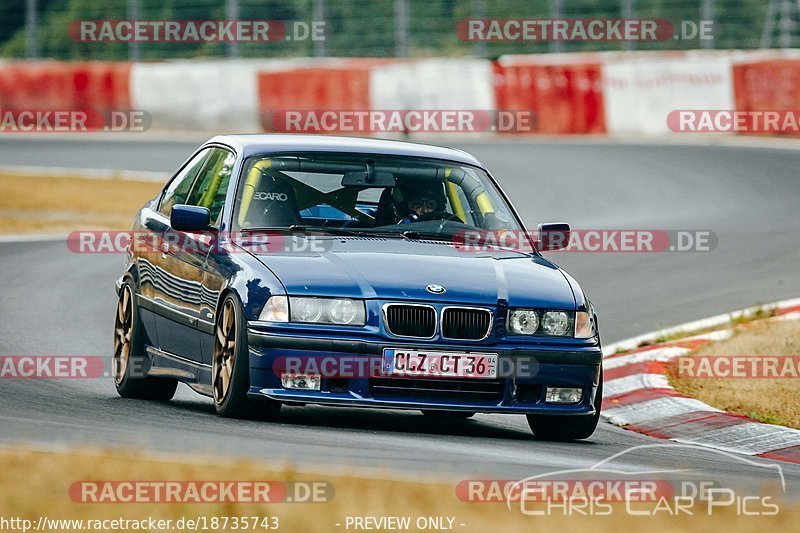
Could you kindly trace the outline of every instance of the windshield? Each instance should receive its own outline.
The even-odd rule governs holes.
[[[415,233],[447,237],[466,230],[521,230],[520,223],[487,174],[478,168],[429,159],[332,154],[264,155],[249,158],[245,163],[237,192],[233,226],[238,229],[274,229],[295,227],[311,231],[338,233]]]

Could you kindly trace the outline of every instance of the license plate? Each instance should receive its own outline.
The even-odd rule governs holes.
[[[426,351],[384,348],[382,369],[384,375],[416,377],[438,377],[483,378],[487,379],[496,378],[497,374],[498,354]]]

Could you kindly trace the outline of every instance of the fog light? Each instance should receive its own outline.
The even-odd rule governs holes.
[[[546,392],[546,402],[549,403],[570,404],[579,402],[582,395],[582,389],[578,388],[569,388],[547,387]]]
[[[288,389],[309,390],[319,391],[321,388],[321,378],[317,375],[293,374],[289,374],[281,373],[281,382],[283,387]]]

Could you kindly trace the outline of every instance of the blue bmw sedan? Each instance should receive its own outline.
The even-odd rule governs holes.
[[[597,426],[602,398],[601,349],[595,310],[575,280],[539,252],[564,246],[570,230],[567,224],[541,224],[537,232],[527,232],[504,192],[478,160],[464,151],[396,141],[299,135],[235,135],[214,137],[199,148],[177,171],[157,197],[141,208],[134,222],[124,273],[116,282],[119,300],[115,321],[113,382],[122,397],[169,401],[180,381],[213,399],[218,414],[227,417],[275,418],[283,405],[321,405],[418,410],[430,417],[467,418],[477,413],[525,414],[536,438],[562,440],[589,438]]]

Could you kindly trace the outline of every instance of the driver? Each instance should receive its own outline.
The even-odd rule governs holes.
[[[428,220],[446,218],[446,201],[441,182],[419,183],[412,182],[395,188],[393,196],[396,210],[400,219],[398,224],[402,224]]]

